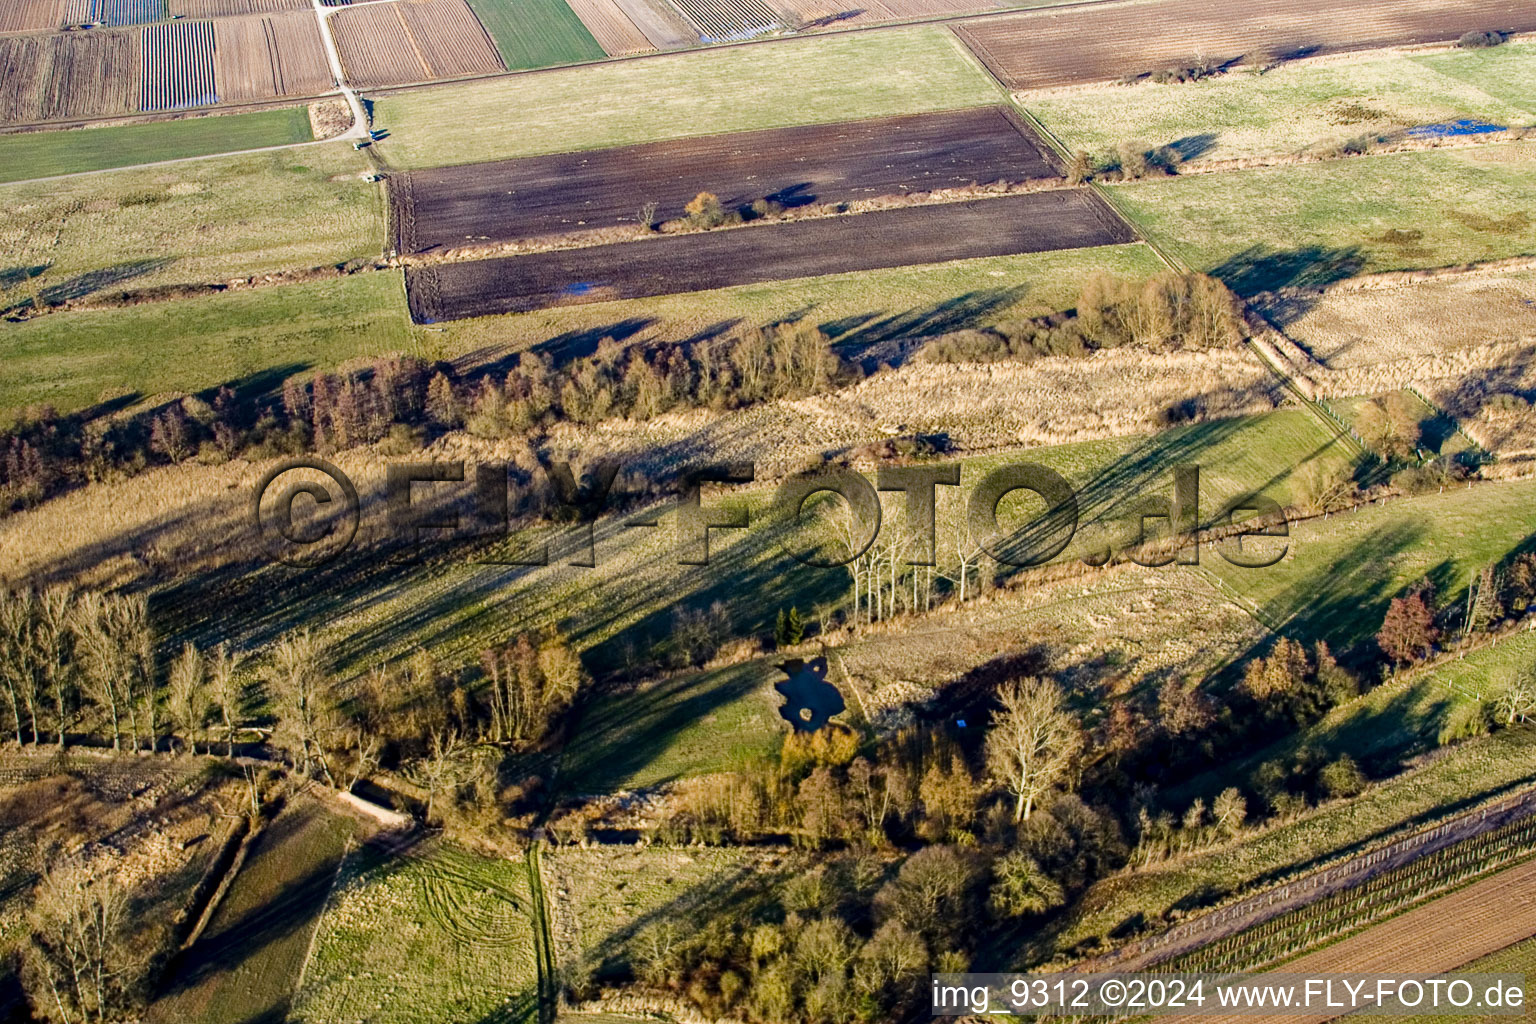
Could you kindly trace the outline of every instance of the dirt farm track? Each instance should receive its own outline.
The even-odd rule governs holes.
[[[402,254],[636,223],[641,205],[656,201],[659,220],[683,216],[685,204],[701,191],[714,192],[728,208],[768,197],[788,207],[972,185],[1056,177],[1059,173],[1045,146],[1002,107],[992,107],[813,126],[749,132],[392,175],[390,189],[396,245]]]
[[[412,315],[419,323],[530,310],[551,306],[688,292],[759,282],[980,257],[1129,242],[1135,235],[1090,189],[1062,189],[974,201],[909,207],[871,213],[656,238],[649,240],[472,262],[439,264],[407,269],[406,286]]]
[[[1262,53],[1278,56],[1451,40],[1470,30],[1536,31],[1536,3],[1524,0],[1247,0],[1241,4],[1206,0],[1129,0],[1084,7],[1036,11],[968,21],[955,27],[958,34],[1011,90],[1121,79],[1200,59],[1221,63]]]
[[[1332,973],[1426,975],[1448,972],[1536,934],[1536,860],[1530,860],[1414,909],[1318,951],[1287,962],[1274,970],[1292,974],[1319,976]],[[1238,1024],[1259,1019],[1253,1016],[1223,1016],[1160,1017],[1166,1024]],[[1323,1013],[1311,1015],[1289,1015],[1282,1018],[1289,1024],[1322,1024],[1336,1015]]]

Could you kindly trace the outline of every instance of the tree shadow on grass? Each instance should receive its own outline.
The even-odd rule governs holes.
[[[1260,243],[1234,255],[1210,271],[1211,275],[1222,281],[1238,295],[1245,298],[1284,288],[1317,289],[1358,274],[1366,265],[1366,254],[1357,246],[1334,247],[1311,245],[1280,252]],[[1310,308],[1310,302],[1298,301],[1289,305],[1275,305],[1268,310],[1269,317],[1281,326],[1295,320]]]
[[[540,1005],[537,987],[522,989],[505,1003],[480,1018],[477,1024],[536,1024],[540,1019]]]
[[[1204,155],[1212,149],[1219,137],[1218,133],[1206,132],[1182,137],[1170,143],[1169,147],[1176,153],[1182,162],[1192,161]]]
[[[52,264],[45,263],[36,265],[20,265],[0,270],[0,290],[8,290],[40,275],[47,271]]]
[[[648,686],[643,691],[623,694],[595,693],[585,702],[579,722],[572,731],[576,739],[566,748],[562,761],[562,788],[569,793],[605,793],[628,786],[628,780],[661,757],[678,733],[705,720],[719,708],[750,696],[763,682],[768,666],[754,662],[721,672],[684,673]],[[675,777],[666,777],[652,784],[675,781]],[[722,735],[722,744],[731,738]]]
[[[1022,300],[1029,290],[1028,284],[975,290],[930,305],[917,307],[896,314],[866,313],[824,322],[820,328],[833,338],[834,348],[843,359],[859,364],[867,374],[884,365],[899,366],[929,338],[946,333],[985,326],[999,313]]]
[[[36,293],[36,302],[44,306],[59,305],[85,297],[93,293],[145,275],[168,266],[174,261],[168,258],[155,258],[128,262],[74,276],[61,282],[40,288]],[[10,314],[35,304],[33,295],[27,295],[22,300],[0,308],[0,316]]]

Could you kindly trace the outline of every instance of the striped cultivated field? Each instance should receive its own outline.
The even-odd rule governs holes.
[[[698,28],[701,40],[708,43],[749,38],[783,28],[780,17],[761,0],[675,0],[676,4]]]
[[[66,0],[9,0],[0,6],[0,33],[9,33],[52,30],[64,24]]]
[[[604,51],[612,57],[654,51],[656,48],[625,11],[613,0],[570,0],[569,6]]]
[[[148,24],[167,19],[166,0],[69,0],[66,15],[66,23],[72,25],[94,24],[116,27]]]
[[[266,14],[284,11],[310,11],[311,5],[305,0],[167,0],[167,11],[173,17],[204,18],[218,18],[251,14]]]
[[[214,71],[214,30],[212,21],[189,22],[183,21],[150,26],[142,29],[142,49],[143,55],[140,90],[140,109],[147,111],[178,110],[218,103]]]
[[[315,17],[309,12],[293,11],[261,17],[225,18],[213,22],[215,38],[215,79],[220,99],[226,102],[250,102],[276,98],[314,96],[328,91],[335,86]]]
[[[8,124],[128,114],[137,111],[139,95],[139,40],[137,32],[98,31],[0,37],[0,123]]]
[[[1329,946],[1284,964],[1278,970],[1288,973],[1319,976],[1333,973],[1427,975],[1448,972],[1536,934],[1536,861],[1527,861]],[[1209,1015],[1161,1018],[1169,1024],[1241,1024],[1255,1017]],[[1293,1024],[1322,1024],[1337,1017],[1337,1013],[1325,1011],[1283,1018]]]
[[[349,7],[332,17],[331,23],[350,83],[363,88],[402,84],[501,71],[504,67],[487,33],[463,0],[403,0],[397,3],[366,4]]]

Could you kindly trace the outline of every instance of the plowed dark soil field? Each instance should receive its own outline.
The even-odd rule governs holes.
[[[970,22],[955,30],[1009,89],[1026,89],[1120,79],[1203,59],[1218,65],[1241,57],[1280,56],[1452,40],[1471,30],[1527,31],[1536,29],[1536,4],[1526,0],[1278,0],[1246,0],[1242,3],[1214,3],[1209,0],[1130,1],[1055,11],[1044,10]]]
[[[437,264],[408,269],[406,283],[412,315],[418,323],[526,311],[552,306],[696,291],[751,283],[1008,254],[1131,242],[1135,234],[1092,191],[1063,189],[972,201],[909,207],[863,214],[666,237],[658,239],[471,262]]]
[[[970,185],[1055,177],[1059,173],[1046,148],[1004,108],[994,107],[733,134],[398,174],[390,179],[396,247],[405,253],[637,223],[640,207],[654,201],[658,219],[680,217],[685,204],[703,190],[715,193],[728,208],[768,197],[789,207]]]

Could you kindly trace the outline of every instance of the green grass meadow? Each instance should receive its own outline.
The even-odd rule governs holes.
[[[489,33],[509,70],[531,69],[578,62],[603,59],[606,54],[564,0],[469,0],[470,7]]]
[[[350,855],[318,927],[303,986],[295,998],[292,1019],[311,1022],[368,1021],[403,1024],[430,1021],[458,1024],[533,1022],[538,1020],[533,894],[525,861],[479,855],[431,839],[402,856],[385,856],[367,847]]]
[[[1016,100],[1039,118],[1069,149],[1082,149],[1103,157],[1125,142],[1175,146],[1189,162],[1280,156],[1324,151],[1357,136],[1473,117],[1507,127],[1527,126],[1536,112],[1536,43],[1514,43],[1489,51],[1457,50],[1418,58],[1402,52],[1287,63],[1261,74],[1247,67],[1192,83],[1107,85],[1016,94]]]
[[[279,384],[283,377],[318,366],[327,367],[355,358],[412,348],[400,272],[390,271],[107,310],[56,313],[21,323],[0,323],[0,409],[15,409],[46,402],[62,412],[73,411],[109,397],[200,390],[228,382]]]
[[[1096,269],[1131,278],[1151,275],[1160,266],[1146,246],[1131,245],[999,257],[769,283],[652,299],[581,305],[423,327],[410,325],[399,271],[380,272],[115,309],[60,312],[18,323],[0,323],[0,411],[46,402],[67,413],[109,396],[198,390],[234,380],[277,376],[393,351],[413,351],[428,359],[449,358],[484,349],[494,353],[605,335],[627,340],[682,339],[719,323],[762,325],[788,318],[810,318],[841,338],[900,329],[916,334],[987,324],[1009,316],[1040,314],[1073,305],[1083,278]]]
[[[574,793],[603,793],[656,786],[682,778],[731,770],[776,753],[787,728],[776,711],[781,699],[771,686],[785,677],[770,659],[716,670],[685,674],[644,684],[634,692],[601,696],[590,703],[561,758],[562,785]]]
[[[1150,237],[1194,268],[1213,273],[1243,295],[1290,285],[1319,285],[1356,274],[1446,266],[1536,254],[1536,148],[1515,144],[1351,158],[1337,161],[1214,174],[1199,174],[1111,187],[1115,200]]]
[[[1467,82],[1487,94],[1501,99],[1532,114],[1536,114],[1536,58],[1536,45],[1526,39],[1507,43],[1498,47],[1476,50],[1458,50],[1415,57],[1418,63],[1439,73]]]
[[[732,47],[418,91],[379,98],[375,106],[375,123],[391,133],[377,149],[394,167],[417,168],[624,145],[672,138],[958,108],[1003,101],[1004,93],[945,27],[921,26],[908,29],[787,40],[764,46]]]
[[[114,168],[170,160],[307,142],[313,139],[307,108],[301,106],[276,110],[64,131],[20,133],[0,136],[0,183],[41,177]]]
[[[1426,575],[1434,582],[1441,603],[1461,596],[1473,575],[1523,545],[1536,531],[1536,482],[1520,481],[1492,485],[1449,487],[1444,492],[1364,507],[1353,512],[1291,524],[1288,553],[1280,563],[1266,569],[1240,569],[1218,561],[1210,563],[1213,572],[1237,592],[1255,603],[1268,621],[1282,626],[1289,635],[1325,640],[1338,651],[1374,636],[1391,600]]]

